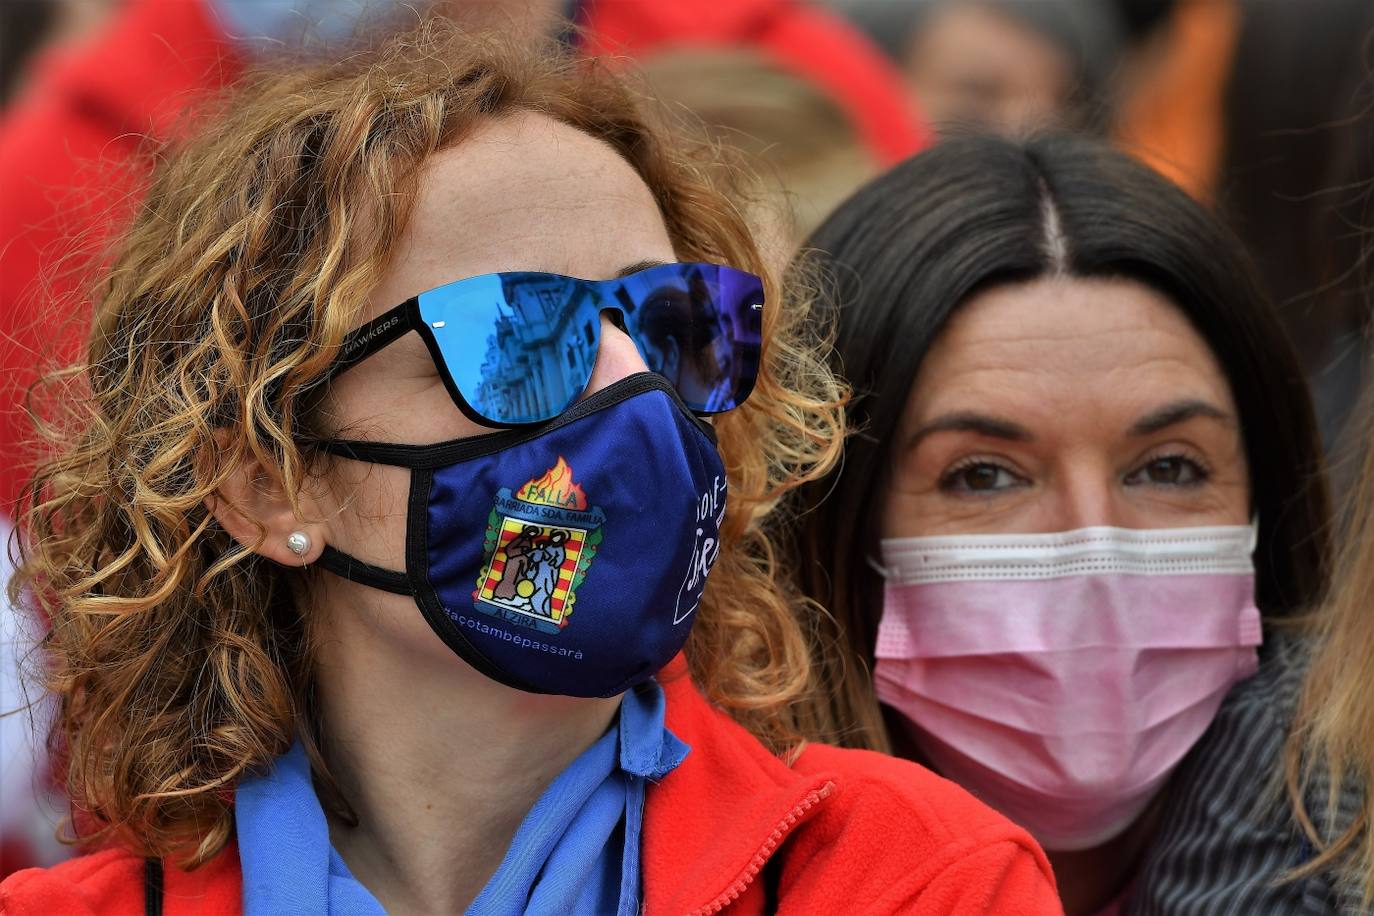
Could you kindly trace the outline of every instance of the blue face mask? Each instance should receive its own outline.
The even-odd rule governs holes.
[[[725,512],[726,478],[711,426],[695,416],[662,376],[646,373],[628,377],[586,398],[546,424],[426,446],[340,441],[322,445],[332,455],[411,469],[404,573],[367,565],[329,546],[319,564],[337,575],[381,589],[413,596],[429,625],[453,651],[481,672],[506,685],[532,692],[588,697],[616,696],[653,676],[679,652],[688,637],[708,574],[719,552],[718,531]]]

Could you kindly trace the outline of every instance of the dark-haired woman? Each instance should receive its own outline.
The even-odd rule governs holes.
[[[842,469],[808,488],[801,539],[803,588],[835,613],[837,632],[817,634],[832,685],[830,719],[841,740],[923,760],[1029,829],[1050,853],[1069,914],[1098,913],[1121,899],[1153,831],[1171,772],[1211,723],[1231,687],[1256,669],[1261,612],[1279,618],[1309,604],[1323,586],[1327,505],[1309,396],[1293,354],[1233,240],[1182,192],[1134,161],[1089,141],[1052,137],[1023,143],[969,136],[947,141],[876,180],[838,209],[810,240],[838,323],[838,359],[856,390],[856,435]]]

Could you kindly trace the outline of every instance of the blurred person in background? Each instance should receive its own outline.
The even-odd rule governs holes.
[[[750,220],[774,262],[781,268],[791,257],[797,246],[839,202],[880,171],[881,161],[864,143],[851,114],[802,74],[790,73],[755,50],[691,50],[652,53],[640,67],[652,99],[649,109],[679,128],[738,151],[744,167],[738,174],[750,203]],[[894,104],[904,103],[899,86],[893,92]]]
[[[253,81],[198,138],[165,159],[97,294],[88,355],[44,391],[70,414],[27,494],[18,579],[52,623],[45,645],[72,795],[108,848],[51,870],[19,872],[0,886],[0,907],[19,912],[248,912],[558,914],[718,913],[1058,914],[1045,856],[1023,830],[911,762],[808,743],[809,652],[766,519],[790,490],[834,465],[843,428],[841,388],[825,364],[806,298],[779,296],[733,200],[710,181],[709,157],[646,124],[636,98],[603,67],[501,34],[470,34],[435,25],[338,61]],[[689,384],[656,371],[670,324],[679,354],[700,369]]]
[[[22,87],[26,72],[35,58],[48,48],[69,43],[96,29],[114,8],[118,0],[6,0],[0,7],[0,110]]]
[[[884,0],[831,0],[831,5],[863,28],[901,67],[925,117],[938,131],[960,126],[989,129],[1012,135],[1043,128],[1100,128],[1107,114],[1112,75],[1126,47],[1126,25],[1115,4],[1101,0],[916,0],[907,3]]]
[[[1048,851],[1069,916],[1117,912],[1133,886],[1155,883],[1137,869],[1158,836],[1162,808],[1197,776],[1174,771],[1217,716],[1229,721],[1233,686],[1256,670],[1262,616],[1280,620],[1312,607],[1325,585],[1328,510],[1311,402],[1294,354],[1235,237],[1185,193],[1128,156],[1088,139],[1055,136],[1025,142],[972,136],[945,140],[872,182],[836,210],[805,244],[815,254],[796,268],[819,281],[838,331],[835,360],[856,392],[844,464],[802,491],[798,532],[802,589],[835,617],[813,635],[835,740],[923,761],[1031,831]],[[1251,758],[1237,754],[1224,769],[1254,775]]]
[[[816,3],[780,0],[582,0],[576,11],[577,21],[583,28],[581,48],[589,54],[619,55],[643,62],[665,52],[750,50],[760,54],[788,73],[799,75],[838,103],[850,117],[863,143],[883,166],[899,162],[928,143],[926,124],[915,105],[894,98],[898,75],[868,39],[840,17]]]
[[[39,49],[50,34],[58,11],[57,0],[15,0],[0,6],[0,109],[13,93],[32,55]]]
[[[7,532],[22,478],[28,474],[34,432],[24,416],[22,400],[43,367],[62,354],[71,357],[85,329],[85,309],[74,295],[84,271],[74,267],[76,238],[88,236],[92,250],[101,246],[102,226],[126,215],[121,199],[130,189],[130,163],[147,134],[162,136],[170,101],[184,92],[191,99],[219,83],[221,72],[209,65],[219,54],[199,1],[18,0],[0,4],[0,60],[8,103],[0,116],[0,373],[0,525]],[[4,769],[0,817],[0,877],[19,868],[56,863],[69,852],[54,840],[55,805],[48,797],[49,758],[43,751],[43,704],[29,706],[36,691],[22,689],[20,672],[36,670],[29,648],[40,636],[44,624],[0,602],[0,717],[0,766]]]
[[[831,0],[831,6],[857,23],[905,69],[937,125],[961,123],[995,129],[1014,136],[1047,125],[1110,133],[1134,154],[1202,199],[1211,201],[1220,167],[1224,99],[1240,17],[1236,0],[1006,0],[992,3],[985,0]]]
[[[1324,446],[1336,457],[1332,470],[1347,480],[1358,466],[1340,456],[1344,424],[1368,383],[1367,301],[1360,293],[1358,238],[1369,223],[1366,205],[1374,161],[1357,139],[1374,111],[1369,79],[1374,70],[1374,6],[1364,0],[1315,0],[1306,4],[1267,0],[1181,0],[1140,63],[1123,76],[1121,111],[1115,132],[1122,145],[1216,208],[1250,250],[1271,299],[1277,304],[1313,390]]]
[[[741,152],[736,162],[753,203],[751,215],[782,266],[796,246],[830,209],[871,175],[925,147],[930,134],[905,88],[901,74],[873,43],[842,18],[817,5],[786,0],[731,0],[707,4],[691,0],[584,0],[577,9],[587,51],[632,56],[644,76],[649,110],[676,126]]]
[[[1370,226],[1369,183],[1374,180],[1374,152],[1360,140],[1374,122],[1374,6],[1366,0],[1316,0],[1310,3],[1239,0],[1241,19],[1224,108],[1224,146],[1217,186],[1217,207],[1252,252],[1270,297],[1278,306],[1313,389],[1323,439],[1328,449],[1336,447],[1347,418],[1368,382],[1369,346],[1365,328],[1371,312],[1359,284],[1361,259],[1358,247]]]
[[[1171,0],[1165,3],[1148,0],[1120,0],[1119,6],[1133,36],[1134,51],[1116,74],[1116,106],[1112,134],[1124,148],[1206,203],[1213,202],[1223,149],[1223,114],[1240,18],[1238,0]]]

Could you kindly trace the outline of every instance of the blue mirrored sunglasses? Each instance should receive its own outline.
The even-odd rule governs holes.
[[[674,263],[650,267],[616,279],[595,282],[542,272],[501,272],[458,280],[417,295],[349,333],[330,376],[336,376],[413,330],[422,336],[455,403],[469,418],[484,425],[506,427],[538,423],[557,417],[580,397],[588,385],[597,356],[604,312],[609,312],[635,344],[648,369],[667,378],[688,408],[702,415],[722,413],[741,405],[753,390],[759,369],[764,292],[760,277],[729,267],[697,263]]]

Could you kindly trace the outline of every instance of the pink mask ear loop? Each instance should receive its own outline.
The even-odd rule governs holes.
[[[891,571],[869,554],[865,559],[868,565],[875,571],[885,580],[892,579]]]

